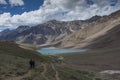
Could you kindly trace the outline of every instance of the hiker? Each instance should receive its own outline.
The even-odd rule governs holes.
[[[34,69],[35,67],[35,61],[31,59],[29,62],[30,68],[30,69]]]

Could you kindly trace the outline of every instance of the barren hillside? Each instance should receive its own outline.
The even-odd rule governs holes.
[[[102,17],[98,20],[91,24],[86,27],[84,27],[81,29],[75,32],[69,36],[65,37],[63,41],[62,42],[61,48],[62,47],[69,47],[80,48],[84,48],[84,47],[89,45],[93,43],[93,41],[94,43],[97,38],[98,40],[102,38],[100,37],[104,35],[108,34],[106,35],[111,35],[111,39],[112,37],[112,35],[108,33],[111,29],[114,33],[115,32],[116,32],[118,31],[112,30],[113,28],[114,29],[117,25],[119,29],[120,19],[120,11],[117,12],[112,14],[111,15]],[[118,34],[120,33],[116,33]],[[117,41],[116,39],[115,41]]]

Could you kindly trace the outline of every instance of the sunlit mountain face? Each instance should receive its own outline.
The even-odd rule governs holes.
[[[64,21],[80,20],[84,20],[92,17],[96,15],[102,16],[104,15],[108,15],[120,9],[120,0],[0,0],[0,26],[2,31],[3,27],[8,28],[15,28],[21,25],[27,25],[31,26],[46,22],[47,21],[55,19],[55,20]]]

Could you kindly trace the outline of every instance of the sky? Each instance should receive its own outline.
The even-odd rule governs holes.
[[[81,20],[85,20],[90,18],[96,15],[100,16],[107,15],[108,15],[118,10],[120,10],[120,0],[0,0],[0,31],[5,29],[6,28],[15,28],[21,25],[26,25],[33,26],[38,24],[43,23],[47,21],[55,19],[60,21],[64,21]]]

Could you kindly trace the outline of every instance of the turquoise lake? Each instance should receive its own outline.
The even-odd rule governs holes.
[[[51,49],[47,48],[43,48],[37,51],[40,52],[42,54],[58,54],[67,53],[71,53],[84,52],[88,50],[84,49]]]

